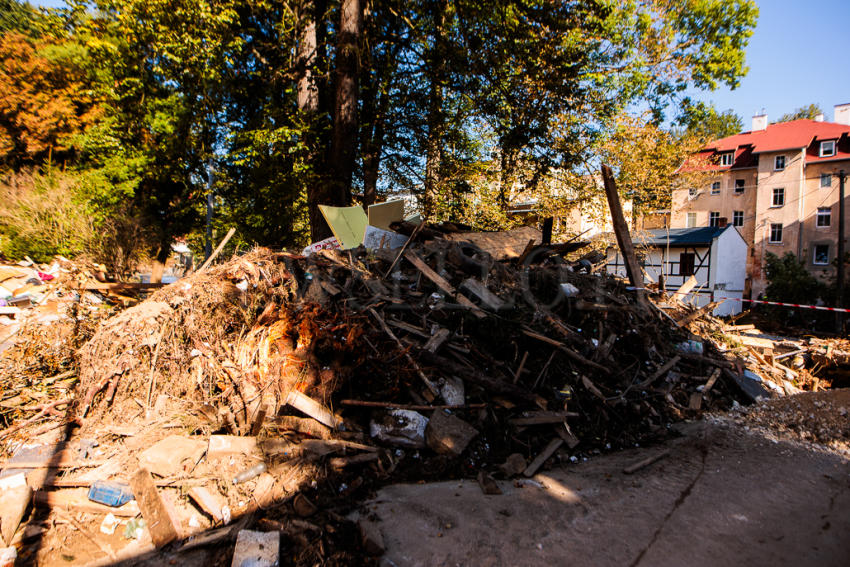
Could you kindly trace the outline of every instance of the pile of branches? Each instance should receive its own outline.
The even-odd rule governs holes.
[[[447,410],[473,426],[479,433],[462,458],[437,468],[438,474],[459,474],[518,452],[531,457],[559,437],[574,454],[625,447],[667,435],[669,424],[706,410],[728,408],[738,393],[734,385],[718,379],[712,356],[678,352],[694,337],[655,308],[639,306],[621,281],[594,272],[589,262],[566,262],[563,247],[529,249],[519,258],[500,261],[473,245],[436,238],[398,250],[325,250],[308,257],[259,249],[160,290],[149,299],[111,319],[80,352],[80,418],[113,416],[121,419],[158,399],[179,401],[183,422],[208,432],[257,433],[268,420],[302,413],[293,407],[293,391],[328,409],[330,423],[350,435],[365,431],[393,407],[427,415]]]

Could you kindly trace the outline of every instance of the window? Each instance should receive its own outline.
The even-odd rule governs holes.
[[[816,224],[817,227],[831,227],[831,207],[819,207],[817,211]]]
[[[783,225],[780,223],[772,223],[770,226],[770,232],[769,243],[781,243],[782,239]]]
[[[693,187],[688,189],[688,193],[690,198],[694,198],[697,197],[698,193],[698,192],[697,188],[693,188]]]
[[[733,211],[733,226],[739,227],[743,226],[744,222],[744,211]]]
[[[719,223],[719,215],[720,213],[716,211],[711,211],[709,217],[709,226],[712,227],[717,227]]]
[[[820,146],[820,157],[827,157],[835,155],[835,140],[830,140],[828,141],[821,141]]]
[[[818,265],[829,265],[829,244],[814,244],[813,264]]]
[[[775,156],[775,170],[784,170],[784,169],[786,165],[786,160],[785,156]]]
[[[720,166],[730,166],[733,164],[734,154],[733,152],[728,152],[720,154]]]
[[[720,194],[720,185],[721,185],[719,181],[717,181],[712,183],[711,190],[711,194],[716,195],[716,194]]]
[[[694,275],[695,259],[695,253],[681,253],[679,261],[679,275],[684,276],[689,276]]]
[[[785,202],[785,195],[784,188],[774,188],[773,190],[772,207],[780,207],[784,206]]]
[[[691,228],[696,227],[696,216],[697,216],[695,212],[688,212],[687,215],[687,219],[686,224],[687,228]]]
[[[820,179],[820,187],[822,188],[827,187],[831,187],[832,181],[832,175],[827,173],[823,174],[821,174]]]
[[[744,192],[745,186],[745,180],[743,179],[736,179],[735,182],[735,193],[737,194],[741,194]]]

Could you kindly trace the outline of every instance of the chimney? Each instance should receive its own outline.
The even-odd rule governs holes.
[[[820,113],[816,115],[814,119],[817,122],[824,122],[825,118],[823,113]]]
[[[767,114],[762,113],[758,115],[753,116],[752,121],[752,131],[758,131],[765,130],[768,125],[768,119]]]
[[[846,125],[850,125],[850,102],[845,104],[835,105],[834,110],[834,122],[839,124]]]
[[[717,226],[720,228],[724,228],[728,225],[728,221],[727,217],[719,217],[718,220]]]

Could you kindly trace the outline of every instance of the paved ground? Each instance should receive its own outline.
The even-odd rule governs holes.
[[[397,485],[384,488],[366,507],[366,513],[375,520],[387,547],[383,565],[410,566],[525,566],[553,565],[586,566],[712,566],[716,565],[777,566],[850,566],[850,462],[845,456],[799,443],[772,440],[729,423],[698,423],[685,427],[686,436],[665,445],[599,457],[587,462],[546,471],[524,483],[500,482],[504,495],[484,496],[476,482],[447,482],[425,485]],[[671,450],[670,456],[630,476],[621,471],[626,466],[665,449]]]

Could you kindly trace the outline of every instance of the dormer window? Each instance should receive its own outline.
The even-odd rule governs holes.
[[[829,157],[835,155],[835,140],[831,140],[827,141],[820,141],[820,157]]]
[[[784,170],[786,165],[786,159],[784,155],[780,155],[782,156],[775,156],[775,165],[774,169],[778,171],[780,170]]]
[[[733,164],[734,152],[726,152],[721,154],[720,155],[720,166],[730,166]]]

